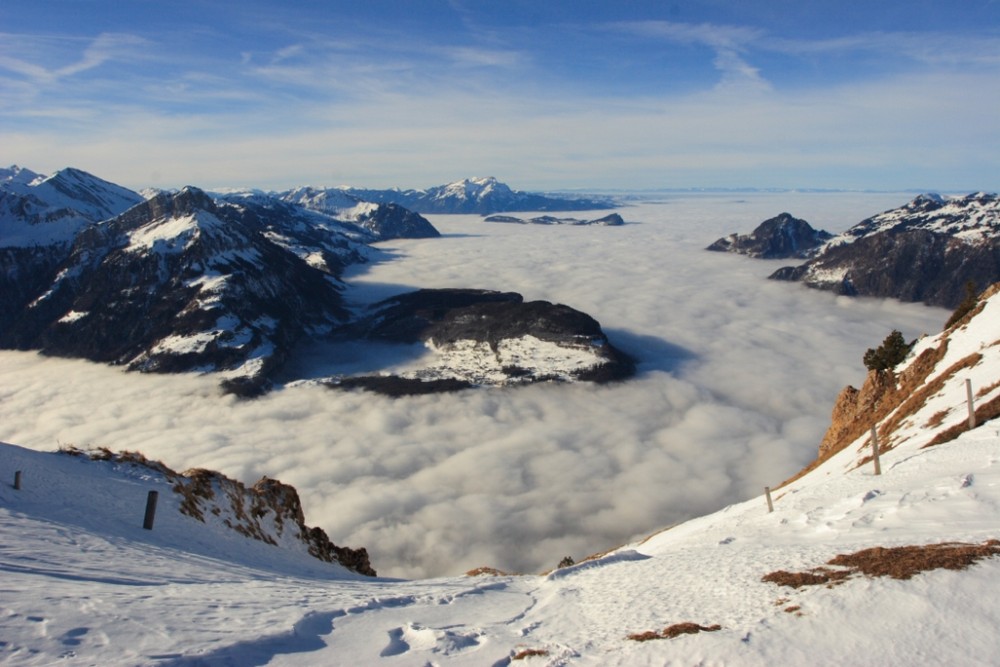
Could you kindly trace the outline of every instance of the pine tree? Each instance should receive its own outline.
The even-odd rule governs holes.
[[[912,343],[907,343],[899,330],[893,330],[886,338],[880,347],[874,349],[870,347],[864,354],[863,361],[866,368],[880,372],[893,368],[904,360],[912,347]]]

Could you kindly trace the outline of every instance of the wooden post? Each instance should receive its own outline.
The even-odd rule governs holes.
[[[973,393],[971,379],[966,379],[965,381],[967,394],[968,410],[968,425],[970,429],[974,429],[976,426],[976,418],[975,413]]]
[[[772,500],[770,487],[766,486],[765,488],[765,492],[768,508],[769,513],[773,513],[773,504]]]
[[[22,482],[22,471],[18,470],[19,471],[15,471],[14,482],[14,490],[21,490]]]
[[[158,497],[158,491],[152,490],[148,492],[143,528],[152,531]]]
[[[871,429],[871,437],[872,447],[875,475],[881,475],[880,461],[879,456],[879,448],[876,428],[874,425]]]

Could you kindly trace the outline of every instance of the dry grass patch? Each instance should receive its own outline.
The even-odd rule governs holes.
[[[549,651],[542,649],[525,649],[518,652],[511,657],[512,661],[525,659],[531,657],[540,657],[549,656]]]
[[[671,639],[686,634],[696,634],[700,632],[712,632],[721,630],[721,626],[717,624],[709,626],[704,626],[691,622],[682,622],[667,627],[660,631],[647,631],[640,633],[635,633],[628,635],[628,639],[641,642],[659,639]]]
[[[926,423],[925,428],[935,428],[943,423],[944,419],[948,415],[949,410],[941,410],[933,415]]]
[[[896,547],[875,547],[858,551],[851,554],[841,554],[828,561],[827,565],[843,568],[839,569],[820,567],[804,572],[775,571],[763,576],[762,581],[795,588],[817,585],[834,586],[857,574],[872,577],[890,577],[895,579],[906,580],[922,572],[938,569],[963,570],[983,559],[1000,555],[1000,540],[990,540],[982,544],[949,543]]]
[[[482,576],[512,576],[512,573],[508,573],[492,567],[484,566],[470,570],[465,573],[465,576],[473,577]]]
[[[930,441],[924,446],[925,448],[949,442],[955,439],[963,433],[969,430],[968,419],[964,420],[940,432]],[[987,402],[975,407],[975,412],[976,424],[980,425],[990,420],[1000,416],[1000,396],[998,396]]]
[[[990,385],[982,387],[976,392],[975,397],[977,398],[981,398],[989,394],[995,390],[1000,386],[1000,379],[998,381]],[[1000,343],[999,341],[993,345]]]

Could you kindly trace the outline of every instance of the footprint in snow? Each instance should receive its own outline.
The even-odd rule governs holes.
[[[410,650],[410,645],[403,640],[404,631],[403,628],[396,628],[388,632],[389,638],[389,644],[379,653],[380,657],[389,657],[403,654]]]
[[[64,633],[60,639],[61,643],[66,646],[77,646],[83,642],[80,638],[89,633],[89,628],[84,627],[80,627],[69,630],[65,633]]]

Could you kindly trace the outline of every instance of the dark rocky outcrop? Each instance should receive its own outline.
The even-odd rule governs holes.
[[[706,250],[738,253],[762,259],[796,258],[805,258],[811,256],[825,242],[834,236],[823,230],[816,230],[804,220],[796,218],[787,213],[782,214],[764,221],[749,234],[743,235],[734,234],[719,239],[709,246]]]
[[[978,194],[948,200],[935,195],[921,195],[905,206],[869,218],[828,242],[817,255],[802,265],[782,268],[771,275],[771,279],[798,281],[810,287],[832,291],[840,294],[895,298],[951,308],[957,306],[966,295],[966,284],[971,281],[978,291],[1000,279],[1000,201],[995,194]]]
[[[376,305],[371,314],[350,327],[350,335],[375,340],[409,344],[423,342],[439,353],[441,363],[432,370],[417,371],[416,377],[394,378],[387,376],[339,379],[329,383],[342,388],[363,388],[394,395],[450,391],[479,384],[515,384],[568,379],[596,382],[617,381],[628,377],[635,372],[635,361],[611,345],[598,322],[588,315],[567,306],[543,301],[525,302],[520,294],[468,289],[444,289],[440,290],[421,290],[391,298]],[[563,350],[570,359],[539,366],[530,352],[520,352],[518,348],[531,349],[539,345],[548,345]]]
[[[547,215],[524,219],[508,215],[492,215],[485,218],[486,222],[525,224],[552,225],[589,226],[620,226],[626,224],[620,214],[614,213],[600,218],[587,220],[572,218],[561,218]]]

